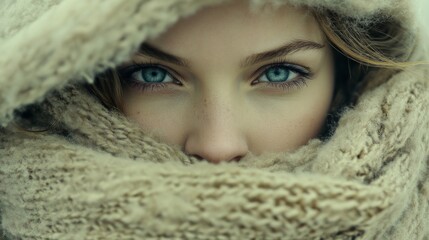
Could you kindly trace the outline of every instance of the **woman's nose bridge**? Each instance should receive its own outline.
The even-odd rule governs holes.
[[[215,162],[236,160],[244,156],[248,150],[244,133],[241,126],[241,122],[238,109],[237,104],[233,102],[231,98],[223,95],[219,95],[212,97],[204,97],[199,104],[195,105],[194,119],[185,145],[186,151],[190,154],[203,158],[211,162]]]
[[[195,113],[198,117],[194,120],[198,121],[195,125],[201,137],[210,137],[214,140],[221,140],[216,138],[229,137],[224,135],[228,132],[231,134],[236,131],[236,122],[235,113],[231,108],[233,107],[231,102],[227,102],[227,99],[220,99],[223,97],[219,96],[210,99],[204,98],[201,105],[195,109]]]
[[[240,123],[239,114],[239,110],[237,106],[237,102],[230,98],[223,95],[218,95],[210,98],[206,97],[202,99],[202,104],[198,105],[195,110],[196,118],[194,118],[198,121],[197,125],[202,127],[201,131],[202,130],[211,131],[209,130],[222,131],[236,131],[238,126]]]

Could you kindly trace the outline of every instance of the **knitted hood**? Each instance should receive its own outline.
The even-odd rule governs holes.
[[[161,142],[150,136],[120,113],[108,110],[82,87],[82,83],[92,83],[96,75],[129,59],[143,41],[159,36],[177,21],[205,7],[222,3],[229,0],[102,0],[82,1],[68,0],[22,1],[5,0],[0,3],[0,167],[0,238],[12,239],[429,239],[429,187],[428,172],[429,150],[429,83],[427,66],[410,67],[392,76],[377,75],[370,76],[375,84],[361,94],[355,106],[342,114],[335,132],[327,141],[313,139],[293,152],[245,156],[241,161],[213,165],[187,155],[177,148]],[[279,6],[285,3],[319,9],[328,9],[367,24],[382,16],[396,19],[408,30],[417,35],[403,49],[412,51],[407,60],[427,60],[426,45],[417,3],[407,0],[249,0],[253,9],[268,3]],[[22,108],[29,108],[31,113],[52,121],[55,131],[35,133],[17,131],[12,124]]]

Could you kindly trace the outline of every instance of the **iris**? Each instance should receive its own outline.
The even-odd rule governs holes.
[[[163,81],[167,74],[166,71],[160,68],[156,67],[147,67],[143,69],[142,70],[143,79],[147,82],[163,82]]]
[[[266,71],[266,75],[268,80],[274,82],[280,82],[287,81],[289,77],[290,73],[290,70],[286,68],[278,67],[277,66],[271,68]]]

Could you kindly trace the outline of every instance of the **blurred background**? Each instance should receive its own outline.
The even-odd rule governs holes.
[[[429,0],[417,0],[417,8],[419,12],[420,16],[427,24],[427,28],[429,29]]]

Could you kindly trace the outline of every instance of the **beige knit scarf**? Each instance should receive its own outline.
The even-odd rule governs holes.
[[[107,65],[119,64],[141,40],[157,34],[170,23],[206,4],[221,1],[181,0],[123,1],[117,0],[67,1],[48,1],[33,8],[47,13],[29,16],[6,30],[0,28],[1,34],[0,50],[8,54],[17,53],[12,51],[27,46],[29,53],[24,52],[22,58],[0,56],[0,122],[6,126],[12,118],[14,110],[28,103],[38,102],[27,111],[35,116],[32,128],[53,121],[49,131],[38,133],[27,133],[16,130],[10,125],[0,129],[0,226],[4,239],[402,239],[429,239],[429,107],[429,72],[426,67],[413,67],[387,78],[381,75],[374,76],[370,79],[381,84],[368,89],[360,98],[356,106],[347,110],[342,116],[334,135],[325,142],[315,139],[293,152],[281,153],[266,153],[259,156],[248,155],[240,161],[215,165],[186,156],[177,146],[170,146],[145,133],[135,124],[119,113],[108,111],[76,81],[85,75],[91,81],[91,75]],[[371,8],[370,2],[360,6],[360,1],[350,1],[341,8],[336,5],[336,1],[307,1],[303,4],[324,5],[343,13],[350,7],[363,16],[388,8],[390,1],[381,1]],[[46,33],[61,24],[67,31],[50,35]],[[131,16],[135,16],[136,29],[124,28]],[[74,46],[73,50],[54,51],[61,42],[62,47]],[[155,15],[156,11],[169,13],[171,18],[161,19],[167,15]],[[71,20],[66,11],[83,17]],[[44,34],[48,42],[33,41]],[[95,36],[104,41],[96,41],[88,36]],[[102,49],[105,55],[93,55]]]

